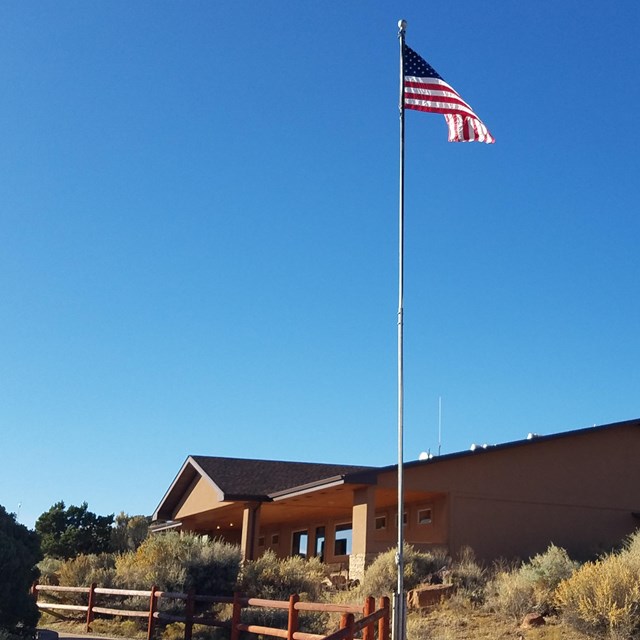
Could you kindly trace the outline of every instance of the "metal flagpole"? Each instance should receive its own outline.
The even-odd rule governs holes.
[[[397,580],[396,591],[394,595],[392,640],[405,640],[405,602],[403,581],[404,565],[403,549],[404,509],[403,437],[403,398],[404,394],[403,373],[403,300],[404,278],[404,61],[403,52],[407,22],[401,19],[398,23],[399,30],[398,35],[400,46],[400,91],[399,104],[400,126],[400,164],[399,187],[399,294],[398,317],[398,493],[397,530],[398,534],[396,558],[397,570]]]

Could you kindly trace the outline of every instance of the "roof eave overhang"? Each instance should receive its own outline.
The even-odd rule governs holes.
[[[271,497],[263,495],[241,494],[225,494],[225,501],[230,502],[267,502],[271,501]]]
[[[164,522],[166,521],[161,521],[156,524],[149,527],[150,533],[157,533],[177,529],[182,527],[182,521],[172,521]]]
[[[339,475],[308,483],[269,494],[268,498],[274,502],[331,488],[347,484],[373,484],[375,481],[375,475],[369,472],[349,475]]]
[[[316,491],[341,485],[345,483],[343,476],[338,476],[322,480],[275,492],[269,495],[269,496],[274,502],[301,495],[311,493]]]
[[[640,418],[625,421],[601,425],[596,425],[588,427],[545,435],[536,435],[532,437],[494,445],[480,446],[472,450],[467,450],[435,456],[426,460],[415,460],[403,463],[403,468],[408,469],[415,467],[429,466],[448,461],[483,455],[488,455],[494,452],[520,447],[533,446],[540,443],[567,438],[590,433],[603,431],[608,429],[625,428],[633,427],[640,428]],[[377,472],[384,473],[397,470],[397,464],[379,468]]]

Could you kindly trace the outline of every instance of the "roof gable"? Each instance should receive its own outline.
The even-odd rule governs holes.
[[[154,520],[171,520],[187,498],[190,491],[198,484],[208,483],[214,491],[218,502],[243,500],[262,501],[270,501],[272,495],[279,495],[288,491],[338,480],[343,481],[349,476],[358,476],[358,481],[363,481],[360,474],[375,470],[374,467],[347,465],[261,460],[204,456],[189,456],[153,515]]]

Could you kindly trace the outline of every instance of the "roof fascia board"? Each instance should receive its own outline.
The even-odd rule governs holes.
[[[207,480],[216,493],[220,501],[223,502],[225,497],[223,492],[220,488],[210,477],[194,459],[190,454],[185,461],[158,505],[152,516],[152,521],[159,520],[159,513],[189,466],[191,466],[206,482]]]
[[[159,511],[161,510],[168,497],[169,497],[180,478],[190,462],[191,456],[189,456],[185,461],[176,475],[170,486],[165,493],[160,502],[156,508],[152,516],[152,520],[157,520]]]
[[[640,419],[635,419],[626,421],[602,425],[593,426],[567,431],[543,435],[536,435],[530,439],[528,438],[483,447],[479,447],[474,450],[465,450],[437,456],[427,460],[415,460],[402,463],[404,468],[408,468],[433,465],[450,460],[461,459],[466,457],[477,456],[497,451],[507,450],[512,448],[530,446],[542,443],[570,437],[618,428],[640,427]],[[380,473],[397,470],[397,464],[378,468]]]
[[[226,494],[225,501],[230,502],[271,502],[271,497],[263,495],[245,494]]]
[[[178,528],[182,526],[182,521],[170,521],[162,524],[157,525],[150,529],[151,533],[157,533],[174,529]]]
[[[269,496],[274,502],[277,501],[310,493],[323,489],[329,488],[345,484],[344,476],[334,476],[334,477],[302,485],[270,494]]]
[[[220,502],[225,502],[225,495],[222,490],[215,482],[193,458],[191,455],[188,460],[189,460],[193,466],[198,472],[202,478],[209,482],[209,483],[216,493]]]

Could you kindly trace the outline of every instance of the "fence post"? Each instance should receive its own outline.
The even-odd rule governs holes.
[[[234,592],[233,607],[232,613],[231,628],[230,640],[239,640],[239,634],[238,625],[241,620],[241,611],[242,605],[240,601],[240,595],[238,592]]]
[[[348,633],[345,637],[345,640],[353,640],[354,636],[354,626],[355,618],[353,613],[345,613],[341,615],[341,620],[340,629],[348,629]]]
[[[389,597],[383,597],[379,599],[379,608],[384,609],[384,614],[382,618],[378,621],[378,640],[389,640],[390,630],[390,623],[389,619],[390,609],[390,601]]]
[[[94,615],[93,611],[95,596],[95,590],[97,585],[95,582],[90,585],[89,590],[88,602],[86,622],[86,632],[91,632],[91,623],[94,619]]]
[[[185,605],[185,640],[191,640],[193,627],[194,605],[195,605],[194,598],[195,593],[193,589],[190,589],[187,593],[187,597]]]
[[[149,607],[148,628],[147,633],[147,640],[152,640],[153,635],[155,628],[155,615],[157,610],[158,600],[156,594],[157,586],[153,585],[151,588]]]
[[[36,579],[33,584],[31,589],[31,593],[33,597],[35,602],[37,603],[38,599],[38,592],[37,585],[38,587],[38,582]]]
[[[375,601],[373,597],[370,596],[365,599],[363,611],[364,618],[374,613],[375,609]],[[363,640],[374,640],[374,622],[366,626],[363,630]]]
[[[295,604],[300,601],[300,596],[297,594],[292,594],[289,599],[288,616],[287,640],[293,640],[294,633],[298,631],[298,617],[299,613],[297,609],[295,608]]]

